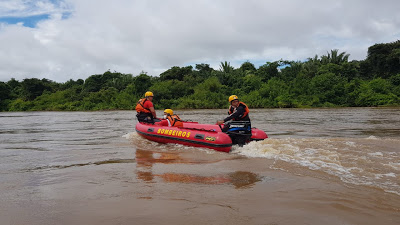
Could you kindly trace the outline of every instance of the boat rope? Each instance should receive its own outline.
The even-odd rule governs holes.
[[[218,132],[214,129],[211,129],[207,130],[209,129],[199,128],[195,128],[181,127],[177,127],[180,129],[184,129],[195,130],[201,131],[214,132]]]

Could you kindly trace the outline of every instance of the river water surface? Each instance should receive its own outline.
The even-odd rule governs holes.
[[[135,131],[136,118],[134,111],[60,112],[30,112],[0,113],[0,224],[400,224],[400,108],[341,108],[333,109],[251,109],[252,126],[264,130],[269,136],[267,140],[251,143],[243,147],[234,146],[230,154],[205,149],[169,144],[158,144],[141,138]],[[226,114],[226,110],[176,110],[182,119],[197,121],[201,123],[214,123]]]

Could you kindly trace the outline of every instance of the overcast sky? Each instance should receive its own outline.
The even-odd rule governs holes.
[[[26,78],[45,78],[59,82],[64,82],[70,79],[84,79],[93,74],[101,74],[108,70],[138,75],[142,70],[155,77],[175,65],[180,67],[204,63],[209,64],[215,69],[219,69],[220,62],[227,61],[236,68],[246,61],[252,62],[257,68],[268,61],[287,60],[303,61],[316,55],[320,56],[333,49],[350,54],[350,59],[362,60],[366,58],[368,47],[374,44],[392,42],[400,39],[400,1],[396,0],[366,1],[362,0],[338,0],[332,1],[314,0],[185,0],[21,0],[0,0],[0,81],[7,81],[14,78],[21,81]]]

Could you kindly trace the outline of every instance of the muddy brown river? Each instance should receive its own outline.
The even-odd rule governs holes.
[[[212,150],[171,144],[159,144],[144,139],[135,132],[136,117],[134,111],[60,112],[0,112],[0,224],[27,224],[31,225],[60,224],[272,224],[400,224],[400,108],[338,108],[334,109],[253,109],[250,114],[252,126],[264,130],[269,136],[267,140],[251,143],[242,147],[234,146],[230,153],[217,152]],[[226,110],[174,110],[183,119],[197,121],[201,123],[214,123],[226,115]],[[157,111],[158,116],[162,116],[162,111]]]

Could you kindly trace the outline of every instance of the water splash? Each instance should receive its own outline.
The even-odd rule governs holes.
[[[400,152],[392,150],[397,148],[392,146],[399,146],[400,140],[376,138],[369,137],[362,139],[330,138],[311,138],[297,139],[293,138],[277,139],[267,139],[263,141],[250,143],[242,147],[234,147],[232,153],[243,155],[249,157],[265,158],[275,160],[270,168],[290,171],[299,166],[316,171],[320,171],[337,177],[344,182],[359,185],[364,185],[383,189],[384,191],[394,193],[400,195],[400,186],[398,180],[398,172],[400,168]],[[278,162],[285,162],[284,164]]]

